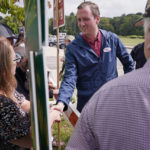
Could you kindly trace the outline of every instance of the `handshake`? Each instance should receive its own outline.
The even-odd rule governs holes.
[[[60,102],[56,105],[50,105],[50,125],[52,126],[54,122],[60,122],[61,121],[62,111],[63,113],[64,104]],[[54,96],[55,98],[56,100],[59,92],[59,88],[58,90],[50,81],[49,83],[49,88],[50,94],[51,92],[53,97]]]
[[[57,110],[51,110],[50,108],[50,124],[51,128],[53,124],[55,122],[60,122],[61,120],[62,113]]]
[[[63,113],[64,104],[60,102],[56,105],[51,106],[50,111],[50,124],[51,128],[53,124],[55,122],[60,122],[61,121],[62,111]]]

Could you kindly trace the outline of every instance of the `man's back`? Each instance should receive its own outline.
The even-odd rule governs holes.
[[[148,150],[150,146],[150,141],[149,143],[150,135],[150,129],[149,131],[150,123],[150,59],[147,64],[143,68],[136,71],[130,73],[112,81],[105,85],[98,91],[96,93],[85,107],[82,112],[81,116],[73,135],[67,148],[67,150],[73,150],[82,149],[91,150],[95,149],[108,150]]]

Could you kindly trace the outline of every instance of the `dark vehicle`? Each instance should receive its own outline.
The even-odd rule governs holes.
[[[66,48],[66,44],[64,40],[59,40],[59,48],[61,49],[65,49]],[[53,40],[55,41],[49,41],[49,45],[50,47],[58,45],[57,44],[57,40]]]
[[[50,47],[54,47],[52,46],[56,45],[56,42],[52,41],[50,41],[49,44]]]

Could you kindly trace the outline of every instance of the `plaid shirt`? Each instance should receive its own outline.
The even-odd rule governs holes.
[[[94,51],[97,55],[99,59],[100,57],[100,53],[102,40],[102,36],[100,30],[99,31],[97,37],[94,41],[89,40],[86,36],[82,34],[82,36],[84,39]]]
[[[97,91],[84,108],[82,112],[73,134],[67,146],[66,150],[146,150],[150,149],[150,58],[144,67],[113,80],[105,84],[101,89]]]

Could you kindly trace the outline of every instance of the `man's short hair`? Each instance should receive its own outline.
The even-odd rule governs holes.
[[[89,6],[94,17],[95,18],[98,16],[100,16],[100,13],[98,5],[90,1],[88,1],[81,3],[77,8],[78,10],[86,7],[87,6]]]

